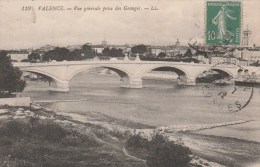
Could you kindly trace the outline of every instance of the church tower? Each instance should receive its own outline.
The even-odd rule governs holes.
[[[104,48],[107,47],[107,41],[103,40],[101,43],[101,44]]]
[[[246,47],[248,47],[252,45],[251,39],[252,31],[248,29],[248,26],[247,29],[243,31],[243,38],[242,45]]]
[[[177,47],[180,46],[180,42],[178,38],[177,39],[177,40],[175,44]]]

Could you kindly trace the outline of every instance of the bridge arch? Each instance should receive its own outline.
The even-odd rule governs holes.
[[[75,76],[81,72],[91,69],[98,68],[105,68],[113,71],[117,73],[121,78],[128,77],[130,79],[132,79],[133,78],[131,74],[126,70],[119,67],[117,67],[106,65],[94,65],[96,66],[91,66],[83,67],[78,70],[74,71],[70,76],[67,77],[68,81],[72,79]]]
[[[43,71],[35,69],[25,69],[21,68],[23,69],[19,69],[24,72],[28,72],[37,74],[41,74],[47,76],[51,78],[56,82],[62,82],[62,80],[56,76],[52,74],[45,71]]]
[[[154,66],[150,68],[147,69],[140,74],[140,76],[141,80],[144,76],[146,74],[156,69],[170,68],[173,69],[173,73],[174,71],[177,75],[181,76],[179,75],[184,75],[188,77],[190,76],[188,72],[184,69],[177,66],[165,65],[157,65],[159,66]]]
[[[156,69],[160,69],[164,71],[169,71],[167,70],[171,69],[171,71],[176,73],[179,77],[177,79],[178,84],[190,85],[194,85],[193,80],[191,77],[189,72],[181,67],[174,65],[160,64],[162,65],[153,66],[149,68],[146,69],[140,73],[139,77],[141,80],[141,82],[145,75],[146,74]],[[163,70],[164,69],[166,70]]]
[[[207,68],[202,70],[195,75],[195,79],[196,78],[200,77],[198,76],[207,71],[213,70],[211,71],[215,71],[219,73],[223,73],[228,75],[234,78],[235,76],[235,74],[234,74],[230,71],[226,69],[218,67],[212,67],[214,68],[211,67],[209,68]]]

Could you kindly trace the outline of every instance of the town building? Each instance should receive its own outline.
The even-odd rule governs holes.
[[[92,49],[96,52],[94,53],[101,54],[104,49],[104,46],[102,45],[92,45]]]
[[[13,61],[21,62],[22,60],[27,59],[28,59],[28,56],[31,52],[31,50],[13,50],[6,52],[9,54],[7,54],[11,59]]]
[[[249,66],[249,61],[241,58],[238,58],[238,65],[243,66]]]
[[[56,47],[55,46],[47,45],[40,47],[39,50],[47,52],[47,51],[52,50]]]
[[[227,64],[238,64],[239,61],[238,60],[236,57],[230,55],[230,56],[219,55],[215,54],[217,55],[213,55],[209,57],[209,60],[210,64],[222,64],[220,63]]]
[[[155,56],[158,56],[159,53],[164,52],[161,46],[151,46],[150,51],[151,49],[151,54]]]
[[[205,55],[198,54],[200,55],[195,56],[194,58],[195,58],[201,63],[205,64],[209,64],[209,59],[204,56]]]
[[[70,49],[68,50],[72,51],[76,49],[81,49],[83,47],[80,45],[70,45],[65,48]]]
[[[250,64],[256,62],[256,61],[260,61],[260,50],[258,49],[250,49],[247,48],[243,49],[241,56],[242,59],[248,60]]]
[[[151,54],[154,56],[158,56],[161,52],[166,54],[166,57],[164,58],[176,58],[177,54],[179,58],[180,54],[181,55],[183,56],[187,51],[190,48],[193,55],[197,52],[196,51],[188,46],[182,45],[181,44],[178,38],[174,45],[164,46],[150,46]]]
[[[174,55],[183,55],[188,51],[186,50],[191,49],[192,54],[194,55],[196,53],[196,49],[195,51],[194,49],[189,47],[190,46],[185,45],[181,45],[180,41],[179,40],[178,38],[177,40],[174,47],[175,48],[174,51]]]
[[[234,49],[232,53],[232,55],[238,58],[242,58],[242,56],[243,50],[241,49]]]
[[[124,46],[123,51],[124,54],[128,56],[129,56],[131,52],[131,48],[132,46],[126,43]]]
[[[247,28],[247,29],[243,31],[242,43],[242,47],[238,48],[235,48],[232,53],[232,55],[238,59],[240,65],[249,65],[255,62],[260,61],[260,47],[255,46],[255,44],[252,44],[252,31]]]

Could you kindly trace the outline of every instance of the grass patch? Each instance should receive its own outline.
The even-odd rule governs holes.
[[[8,162],[10,167],[76,167],[89,166],[98,167],[102,166],[125,167],[133,167],[131,166],[141,167],[146,166],[141,162],[135,161],[130,159],[124,155],[119,147],[105,142],[106,143],[101,144],[92,136],[82,134],[77,131],[71,129],[65,128],[62,126],[49,120],[39,120],[35,121],[35,117],[31,119],[27,119],[6,121],[0,125],[0,164]],[[115,129],[114,135],[116,136],[118,132]],[[90,128],[87,125],[86,128]],[[104,133],[108,133],[105,130]]]

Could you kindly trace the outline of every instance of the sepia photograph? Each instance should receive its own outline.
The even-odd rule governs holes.
[[[0,0],[0,167],[260,167],[260,0],[255,0]]]

